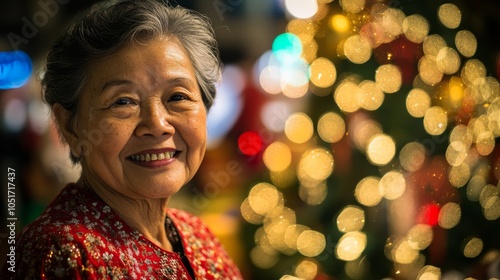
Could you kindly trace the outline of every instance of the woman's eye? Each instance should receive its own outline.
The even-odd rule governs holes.
[[[133,104],[132,100],[131,100],[127,98],[121,98],[117,100],[112,104],[115,106],[123,106]]]
[[[187,98],[184,94],[180,94],[180,93],[178,94],[173,94],[169,99],[169,101],[179,101],[186,100]]]

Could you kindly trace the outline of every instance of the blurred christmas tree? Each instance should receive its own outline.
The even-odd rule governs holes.
[[[239,143],[240,151],[265,165],[266,171],[251,187],[240,211],[248,224],[248,241],[252,246],[250,257],[255,267],[254,279],[465,279],[498,279],[500,275],[500,88],[491,49],[481,44],[469,27],[471,23],[463,4],[431,1],[389,1],[339,0],[306,1],[283,1],[289,19],[286,30],[274,40],[271,51],[262,56],[256,68],[256,79],[262,91],[269,95],[265,106],[270,113],[261,122],[273,135],[259,153],[261,140],[258,134],[242,134]]]

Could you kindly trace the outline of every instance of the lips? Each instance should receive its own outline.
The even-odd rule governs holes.
[[[177,151],[166,151],[168,152],[155,153],[151,153],[137,154],[129,156],[128,158],[134,161],[145,162],[149,162],[163,160],[167,160],[173,158],[177,153]]]

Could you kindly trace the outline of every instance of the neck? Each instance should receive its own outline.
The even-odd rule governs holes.
[[[124,220],[129,226],[135,229],[156,245],[168,251],[172,251],[172,246],[168,240],[165,226],[166,212],[169,198],[155,199],[136,198],[128,196],[97,180],[89,180],[85,178],[81,178],[78,183],[88,186]]]

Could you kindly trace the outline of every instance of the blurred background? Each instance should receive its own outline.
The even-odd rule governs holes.
[[[170,3],[196,10],[210,17],[215,30],[225,68],[215,104],[208,117],[208,149],[203,165],[194,180],[173,199],[172,206],[184,209],[200,216],[221,240],[241,269],[246,279],[482,279],[500,279],[500,83],[500,5],[499,1],[371,0],[177,0]],[[87,10],[97,1],[55,0],[0,0],[0,113],[2,182],[1,193],[0,262],[4,262],[7,250],[8,167],[15,170],[15,209],[17,231],[35,219],[66,183],[77,180],[80,169],[70,163],[65,145],[61,143],[51,120],[49,109],[41,102],[38,80],[48,48],[74,16]]]

